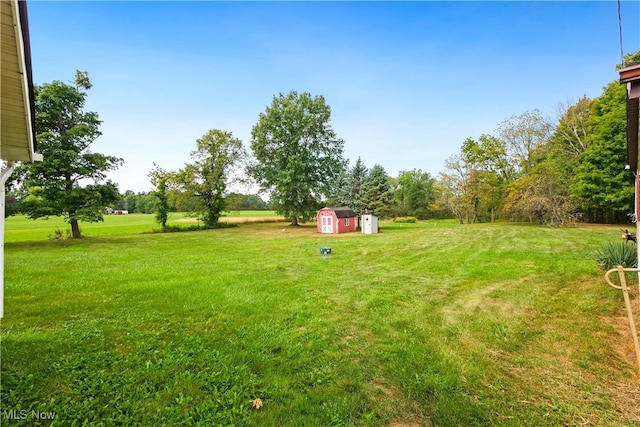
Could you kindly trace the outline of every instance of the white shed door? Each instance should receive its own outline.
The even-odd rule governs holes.
[[[321,232],[323,233],[332,234],[333,232],[333,217],[331,216],[321,216]]]

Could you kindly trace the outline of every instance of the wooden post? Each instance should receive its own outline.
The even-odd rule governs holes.
[[[605,279],[608,284],[614,288],[622,290],[628,317],[631,332],[633,339],[637,363],[637,370],[640,375],[640,345],[633,315],[631,303],[629,295],[629,289],[626,282],[625,272],[640,272],[640,269],[636,268],[624,268],[618,265],[617,269],[610,269],[605,275]],[[620,282],[620,286],[615,285],[610,278],[610,274],[617,271],[618,273]]]

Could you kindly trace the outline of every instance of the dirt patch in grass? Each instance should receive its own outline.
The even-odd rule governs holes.
[[[370,384],[376,389],[381,391],[385,396],[390,397],[398,397],[399,393],[394,389],[389,386],[381,384],[380,382],[376,381],[371,381]]]
[[[501,365],[505,366],[514,383],[519,383],[529,387],[530,396],[523,395],[522,403],[541,407],[549,407],[551,411],[557,410],[558,402],[569,402],[573,400],[573,408],[583,412],[579,415],[584,425],[611,425],[609,419],[593,409],[604,404],[611,404],[620,415],[620,425],[640,425],[640,407],[637,403],[640,399],[640,378],[638,374],[635,351],[624,304],[621,303],[621,310],[616,316],[600,318],[602,322],[612,327],[613,333],[607,333],[611,347],[621,358],[611,358],[609,366],[604,368],[613,372],[611,376],[597,374],[577,367],[576,360],[580,356],[571,352],[570,347],[565,350],[561,348],[546,349],[556,357],[547,364],[537,364],[525,367],[517,366],[506,353],[502,354],[507,360],[502,360]],[[632,306],[637,328],[640,328],[640,301],[635,297],[632,302]],[[628,374],[628,378],[616,378],[613,371],[621,371]],[[621,359],[628,361],[631,366],[619,363]],[[576,400],[581,394],[583,402]]]
[[[414,401],[409,404],[412,408],[409,411],[410,415],[393,420],[389,426],[390,427],[428,427],[432,425],[429,420],[422,420],[417,414],[417,402]],[[381,384],[383,382],[375,379],[368,383],[377,390],[379,395],[375,398],[381,399],[385,399],[395,403],[396,405],[405,406],[402,403],[402,393],[390,385]]]
[[[432,424],[428,424],[420,423],[416,421],[393,421],[390,425],[390,427],[423,427],[431,425]]]
[[[629,362],[633,369],[629,371],[630,376],[630,381],[611,381],[604,385],[608,390],[612,398],[619,410],[624,414],[623,418],[632,422],[640,424],[640,406],[637,405],[640,400],[640,374],[637,373],[639,369],[632,335],[626,308],[621,302],[621,307],[619,315],[602,319],[604,323],[610,325],[615,332],[612,336],[611,343],[612,347],[620,357]],[[630,295],[632,311],[636,330],[640,330],[640,299],[638,295],[637,285],[630,285],[631,290]]]
[[[624,309],[624,315],[620,316],[605,318],[602,320],[616,331],[616,338],[612,344],[617,353],[631,364],[633,365],[636,373],[635,378],[638,383],[640,383],[640,376],[638,373],[637,359],[628,318]],[[631,302],[632,310],[636,328],[636,330],[640,330],[640,301],[636,296]]]
[[[281,220],[279,221],[269,221],[262,226],[255,224],[253,231],[255,235],[264,236],[287,236],[292,237],[307,236],[319,240],[325,241],[326,239],[337,240],[363,239],[367,237],[358,231],[338,234],[326,234],[318,233],[316,223],[311,222],[295,226],[291,226],[289,221]],[[253,222],[250,226],[254,227]]]
[[[313,226],[308,225],[292,226],[287,222],[280,223],[265,223],[263,227],[255,235],[266,236],[272,236],[274,237],[279,236],[283,237],[286,236],[296,237],[305,235],[308,236],[313,236],[317,234],[317,229],[314,224]],[[260,227],[257,224],[256,227]],[[254,229],[258,231],[258,228]]]

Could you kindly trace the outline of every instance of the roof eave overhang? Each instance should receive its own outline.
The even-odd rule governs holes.
[[[628,83],[634,81],[640,80],[640,62],[636,62],[628,65],[623,68],[619,70],[620,79],[620,83]]]
[[[627,126],[626,130],[627,142],[628,168],[634,172],[638,170],[638,159],[639,149],[638,145],[639,135],[640,77],[640,63],[633,63],[619,70],[620,78],[620,84],[627,84],[627,103],[626,107],[627,115]]]
[[[26,2],[17,0],[2,0],[2,58],[1,81],[2,86],[1,107],[1,115],[2,129],[0,133],[0,158],[9,161],[30,161],[39,160],[40,156],[36,154],[35,122],[35,105],[27,11]]]

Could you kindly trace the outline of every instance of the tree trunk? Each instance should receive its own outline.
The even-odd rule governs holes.
[[[70,219],[70,223],[72,232],[72,238],[78,238],[82,237],[78,222],[78,220],[76,219]]]
[[[209,209],[207,213],[206,222],[206,228],[215,228],[218,222],[219,218],[219,213],[214,209]]]
[[[298,218],[295,216],[293,217],[292,218],[291,226],[296,226],[300,225],[298,223]]]

